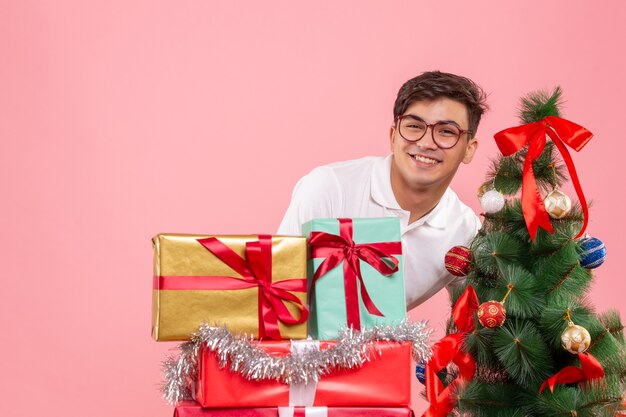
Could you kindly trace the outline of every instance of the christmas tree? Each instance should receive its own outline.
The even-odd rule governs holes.
[[[581,150],[593,135],[586,129],[560,117],[561,89],[557,88],[552,92],[533,93],[522,99],[520,114],[522,125],[497,133],[496,141],[503,154],[495,161],[486,181],[478,192],[485,212],[483,226],[469,248],[455,247],[446,256],[446,267],[456,275],[467,275],[467,286],[452,293],[453,316],[448,327],[448,336],[433,348],[433,357],[426,367],[427,395],[431,404],[425,415],[430,416],[460,415],[482,417],[614,416],[623,400],[626,378],[626,345],[618,311],[597,314],[586,298],[593,279],[592,269],[603,263],[606,253],[602,241],[582,235],[588,219],[587,206],[567,147]],[[580,201],[574,204],[559,188],[570,178]]]

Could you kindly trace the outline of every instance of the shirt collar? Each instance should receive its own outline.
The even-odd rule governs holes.
[[[401,210],[401,208],[396,200],[391,187],[391,169],[392,153],[385,158],[376,160],[371,173],[371,196],[375,202],[384,207],[392,209]]]
[[[447,221],[447,216],[448,210],[447,210],[450,192],[450,188],[447,188],[442,197],[435,207],[426,215],[424,217],[424,222],[428,224],[433,227],[442,229],[446,227]]]
[[[371,175],[371,195],[374,201],[378,204],[389,209],[404,211],[399,205],[393,193],[390,179],[391,173],[392,153],[385,158],[377,160],[373,167]],[[437,228],[445,228],[447,221],[446,215],[448,210],[447,208],[451,190],[448,188],[436,206],[426,215],[409,226],[426,223],[431,226]]]

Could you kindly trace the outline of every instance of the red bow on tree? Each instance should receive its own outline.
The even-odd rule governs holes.
[[[568,366],[564,368],[551,377],[544,381],[539,390],[539,394],[548,386],[553,393],[556,384],[565,384],[581,382],[604,377],[605,375],[603,368],[596,358],[590,354],[586,353],[582,353],[578,355],[581,364],[581,368],[573,366]]]
[[[455,405],[453,393],[457,386],[465,384],[473,378],[475,371],[475,362],[471,355],[461,349],[468,334],[474,330],[474,317],[479,305],[477,296],[472,286],[468,286],[455,305],[452,312],[453,317],[459,332],[448,335],[439,341],[433,346],[432,355],[425,368],[426,393],[430,406],[421,417],[445,417],[451,412]],[[447,367],[450,362],[454,362],[459,367],[459,376],[445,388],[437,375],[438,372]]]
[[[504,156],[512,155],[528,145],[528,151],[523,167],[522,198],[522,208],[527,227],[531,238],[534,241],[538,228],[541,227],[553,234],[553,229],[541,197],[532,168],[532,164],[541,154],[545,146],[547,134],[559,150],[568,169],[575,189],[582,207],[584,217],[582,227],[576,238],[582,236],[587,225],[588,219],[587,204],[572,160],[565,144],[577,151],[581,150],[593,136],[590,131],[570,121],[554,116],[549,116],[540,121],[510,128],[499,132],[494,135],[497,145]]]

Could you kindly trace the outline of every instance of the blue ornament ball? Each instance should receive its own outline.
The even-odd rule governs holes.
[[[596,238],[590,237],[586,237],[582,239],[581,238],[579,256],[580,254],[580,263],[583,268],[592,269],[599,267],[606,259],[606,249],[604,243]]]
[[[420,383],[425,384],[425,369],[426,363],[423,359],[416,365],[416,369],[415,371],[416,377]]]

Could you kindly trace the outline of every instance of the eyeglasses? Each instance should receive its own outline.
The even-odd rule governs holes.
[[[430,126],[432,139],[439,148],[446,149],[454,147],[458,142],[461,136],[466,133],[470,133],[472,131],[460,129],[457,125],[447,122],[439,122],[432,124],[428,124],[419,118],[409,114],[398,117],[397,128],[402,138],[410,142],[416,142],[422,139]]]

